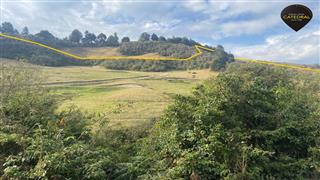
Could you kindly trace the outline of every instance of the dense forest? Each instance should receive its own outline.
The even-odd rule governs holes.
[[[14,28],[12,24],[8,22],[4,22],[0,27],[0,32],[6,34],[20,37],[42,43],[59,49],[81,47],[88,47],[92,48],[99,47],[114,47],[118,48],[120,53],[127,56],[140,55],[148,53],[156,53],[162,56],[167,57],[184,58],[189,57],[196,52],[195,51],[193,46],[200,43],[184,37],[177,37],[167,38],[154,34],[142,33],[138,41],[131,41],[129,37],[123,37],[120,42],[117,33],[107,36],[101,32],[98,36],[85,30],[84,34],[76,29],[72,31],[68,37],[61,39],[56,37],[46,30],[43,30],[35,34],[30,34],[28,28],[26,27],[20,32]],[[137,70],[142,71],[162,71],[175,70],[198,69],[210,68],[216,70],[220,70],[225,68],[227,64],[234,61],[233,55],[225,52],[223,47],[220,45],[213,47],[216,51],[211,53],[207,52],[191,61],[179,62],[175,61],[149,61],[133,60],[96,62],[94,61],[80,61],[55,53],[43,48],[21,42],[0,37],[0,49],[5,50],[1,52],[1,58],[18,59],[22,59],[27,62],[35,64],[51,66],[78,65],[91,65],[100,64],[111,69]]]
[[[260,65],[232,63],[224,72],[200,85],[188,96],[176,96],[174,102],[161,118],[151,123],[149,127],[133,129],[112,130],[108,123],[108,114],[85,114],[73,106],[57,114],[57,100],[46,87],[42,87],[37,69],[27,68],[25,64],[13,65],[3,65],[1,78],[0,121],[0,179],[190,179],[194,180],[203,179],[320,179],[320,131],[319,122],[320,116],[319,75]],[[99,123],[99,127],[90,128],[95,123]]]

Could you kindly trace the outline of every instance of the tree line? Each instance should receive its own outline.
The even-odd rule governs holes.
[[[101,47],[105,46],[116,47],[122,43],[126,43],[131,41],[129,37],[125,36],[120,39],[116,32],[108,36],[103,33],[96,34],[87,30],[83,33],[77,29],[75,29],[71,32],[69,36],[61,39],[56,37],[51,33],[47,30],[41,30],[39,33],[33,34],[30,33],[28,27],[24,27],[21,31],[21,33],[16,29],[14,27],[10,22],[3,22],[0,27],[0,32],[2,33],[20,36],[31,39],[36,40],[40,42],[49,43],[52,45],[67,47],[75,47],[79,46],[88,47]],[[159,36],[154,33],[150,34],[144,31],[140,36],[138,40],[142,42],[151,41],[169,42],[170,43],[183,44],[191,46],[199,43],[191,39],[184,37],[175,37],[167,38],[163,36]]]
[[[116,47],[121,54],[129,56],[141,55],[151,53],[166,57],[181,58],[186,58],[192,56],[195,52],[193,45],[200,44],[193,40],[183,37],[177,37],[167,38],[153,34],[143,32],[137,41],[131,41],[129,37],[123,37],[120,42],[117,33],[107,36],[101,32],[98,36],[86,30],[83,35],[79,30],[73,30],[68,37],[61,39],[56,37],[46,30],[42,30],[38,33],[34,34],[30,34],[28,28],[24,27],[20,33],[14,28],[12,24],[8,22],[4,22],[0,27],[0,32],[11,35],[19,36],[59,48],[88,47]],[[216,47],[207,47],[215,49],[213,53],[206,52],[191,61],[152,61],[134,60],[112,61],[78,61],[72,58],[52,52],[49,50],[17,41],[4,38],[0,38],[0,49],[7,49],[1,53],[1,57],[11,59],[23,59],[28,62],[35,64],[51,66],[78,65],[101,65],[109,69],[147,71],[164,71],[177,70],[200,69],[204,69],[221,70],[225,69],[226,65],[234,61],[233,55],[224,51],[224,49],[220,44]]]
[[[213,70],[218,71],[224,70],[228,64],[234,62],[234,56],[231,54],[225,52],[222,46],[219,46],[213,49],[215,49],[214,53],[204,51],[202,55],[197,57],[192,60],[182,61],[162,61],[164,60],[158,61],[134,60],[112,61],[105,61],[100,64],[110,69],[125,70],[148,71],[163,71],[180,70],[203,69],[209,69]],[[133,42],[122,44],[119,48],[120,52],[125,55],[140,55],[148,53],[156,53],[162,56],[178,58],[186,58],[191,56],[196,53],[193,47],[180,44],[176,44],[163,42],[154,42]]]

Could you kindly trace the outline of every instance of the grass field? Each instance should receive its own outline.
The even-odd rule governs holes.
[[[84,57],[100,57],[117,56],[124,56],[119,52],[119,48],[113,47],[93,47],[95,48],[87,47],[78,47],[74,48],[68,48],[63,50],[69,53]],[[138,56],[141,57],[154,57],[152,58],[158,57],[162,57],[156,53],[148,53],[146,54]]]
[[[160,116],[163,111],[172,101],[172,97],[176,94],[182,94],[186,95],[191,93],[192,88],[204,80],[217,74],[208,70],[186,71],[162,72],[147,72],[125,71],[110,70],[97,66],[95,67],[41,67],[42,72],[47,80],[45,84],[53,89],[52,93],[59,96],[61,100],[59,111],[73,105],[78,107],[84,111],[94,113],[106,113],[108,116],[112,125],[124,127],[131,127],[149,121]]]
[[[93,48],[83,47],[78,47],[74,48],[70,48],[64,49],[66,51],[75,54],[83,56],[119,56],[121,55],[118,50],[118,48],[108,47],[97,47]]]
[[[34,68],[43,76],[43,84],[51,89],[51,93],[59,98],[59,107],[57,111],[61,111],[71,106],[77,106],[83,111],[90,113],[106,113],[111,123],[114,127],[132,127],[146,123],[160,116],[164,110],[172,101],[172,97],[177,94],[187,95],[191,93],[193,88],[207,78],[217,75],[217,73],[207,70],[182,71],[162,72],[142,72],[134,71],[112,70],[97,66],[92,67],[84,66],[50,67],[28,65],[23,67]],[[10,64],[15,64],[16,61],[1,59],[1,63]]]

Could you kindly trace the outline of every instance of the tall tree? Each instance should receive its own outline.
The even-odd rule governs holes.
[[[118,38],[117,33],[114,33],[114,35],[110,35],[107,39],[106,44],[108,46],[119,46]]]
[[[29,34],[29,32],[28,27],[24,27],[22,30],[21,34],[24,36],[30,35]]]
[[[151,40],[154,41],[158,41],[160,39],[158,37],[154,32],[151,36]]]
[[[94,44],[96,40],[96,35],[93,33],[88,32],[90,31],[85,31],[85,34],[83,40],[82,38],[82,43],[86,46],[90,46],[94,45]]]
[[[34,35],[41,40],[50,41],[52,41],[56,39],[56,37],[52,35],[49,31],[45,30],[42,30],[38,33]]]
[[[121,41],[122,43],[129,42],[130,42],[130,38],[128,37],[123,37]]]
[[[217,49],[224,51],[224,47],[221,45],[217,45]]]
[[[159,39],[159,41],[166,41],[166,38],[162,36],[160,36]]]
[[[69,40],[72,42],[76,43],[80,43],[80,41],[83,37],[82,33],[77,29],[73,30],[71,34],[69,36]]]
[[[115,31],[114,36],[116,41],[118,42],[119,40],[119,38],[116,32]]]
[[[98,45],[101,46],[105,45],[107,37],[105,34],[101,33],[97,36],[96,42],[97,40]]]
[[[16,31],[13,26],[10,22],[4,22],[3,24],[2,22],[1,31],[2,33],[11,34],[15,34],[16,32]]]
[[[146,33],[148,32],[143,32],[145,33],[142,33],[139,39],[139,41],[149,41],[150,39],[150,34]]]

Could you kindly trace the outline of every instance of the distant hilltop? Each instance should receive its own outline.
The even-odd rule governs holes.
[[[234,61],[233,55],[225,52],[223,46],[219,45],[216,47],[205,46],[216,50],[213,52],[205,52],[200,55],[193,46],[201,44],[187,37],[173,37],[169,38],[145,32],[141,33],[140,38],[136,41],[131,41],[129,37],[122,37],[120,42],[117,32],[108,36],[102,33],[96,35],[87,31],[83,33],[76,29],[71,32],[69,36],[62,39],[54,36],[47,30],[42,30],[38,33],[34,34],[30,34],[28,28],[24,27],[21,32],[15,29],[10,22],[5,22],[1,24],[0,33],[22,38],[65,51],[71,54],[84,57],[107,56],[127,56],[128,58],[123,61],[95,62],[83,62],[79,61],[74,58],[51,52],[50,50],[25,43],[4,38],[0,38],[1,43],[0,47],[7,50],[1,54],[1,58],[15,59],[23,59],[28,62],[35,64],[50,66],[79,65],[88,65],[99,64],[111,69],[135,70],[142,71],[162,71],[175,70],[198,69],[207,69],[220,70],[225,68],[226,64]],[[159,61],[149,62],[145,60],[135,61],[133,56],[138,56],[146,59],[155,58],[174,59],[191,57],[196,54],[198,56],[188,62],[166,61]]]

